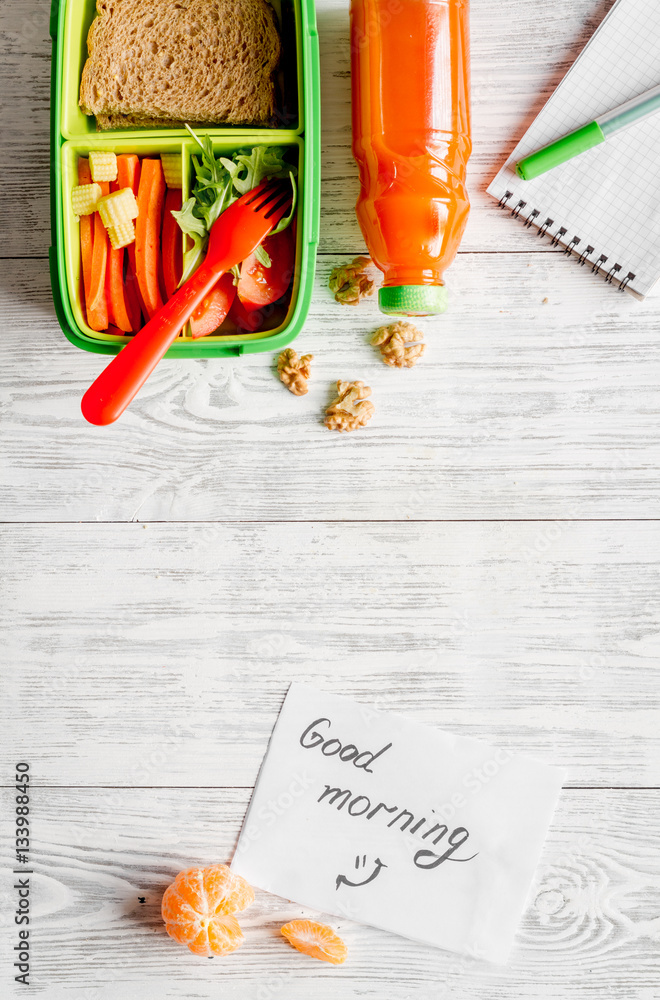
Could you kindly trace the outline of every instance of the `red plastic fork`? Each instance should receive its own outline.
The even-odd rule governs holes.
[[[83,416],[91,424],[104,425],[114,422],[127,407],[196,309],[224,272],[250,255],[290,208],[291,194],[288,182],[270,180],[249,191],[226,209],[214,224],[210,232],[208,249],[204,262],[191,277],[123,348],[97,378],[84,395],[81,405]]]

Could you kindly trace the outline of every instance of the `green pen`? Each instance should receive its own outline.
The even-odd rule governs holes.
[[[566,161],[601,143],[620,131],[660,110],[660,86],[656,86],[601,116],[584,126],[553,142],[519,161],[515,166],[516,173],[525,180],[530,180]]]

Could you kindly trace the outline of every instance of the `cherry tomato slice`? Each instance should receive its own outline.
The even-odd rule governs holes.
[[[260,263],[255,254],[251,254],[241,265],[240,277],[237,289],[237,295],[245,309],[249,312],[273,303],[285,293],[292,281],[294,269],[295,247],[292,229],[289,227],[281,232],[266,237],[261,245],[271,259],[271,266],[267,267]]]
[[[233,282],[233,276],[231,272],[226,272],[217,283],[193,313],[190,322],[192,338],[196,339],[214,332],[221,324],[227,315],[236,295],[236,287]]]

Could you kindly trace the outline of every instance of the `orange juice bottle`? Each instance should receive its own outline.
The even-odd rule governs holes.
[[[391,315],[426,315],[444,312],[447,302],[443,273],[455,256],[467,221],[469,205],[465,184],[466,165],[471,151],[469,100],[469,0],[351,0],[352,151],[359,168],[361,189],[356,208],[359,223],[374,263],[384,272],[384,283],[379,292],[379,309]]]

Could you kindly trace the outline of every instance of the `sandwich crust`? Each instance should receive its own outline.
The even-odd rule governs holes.
[[[83,69],[79,104],[86,114],[96,115],[99,129],[128,125],[187,121],[199,123],[268,124],[274,111],[273,74],[280,56],[280,42],[274,11],[265,0],[97,0],[97,15],[88,32],[88,58]]]

